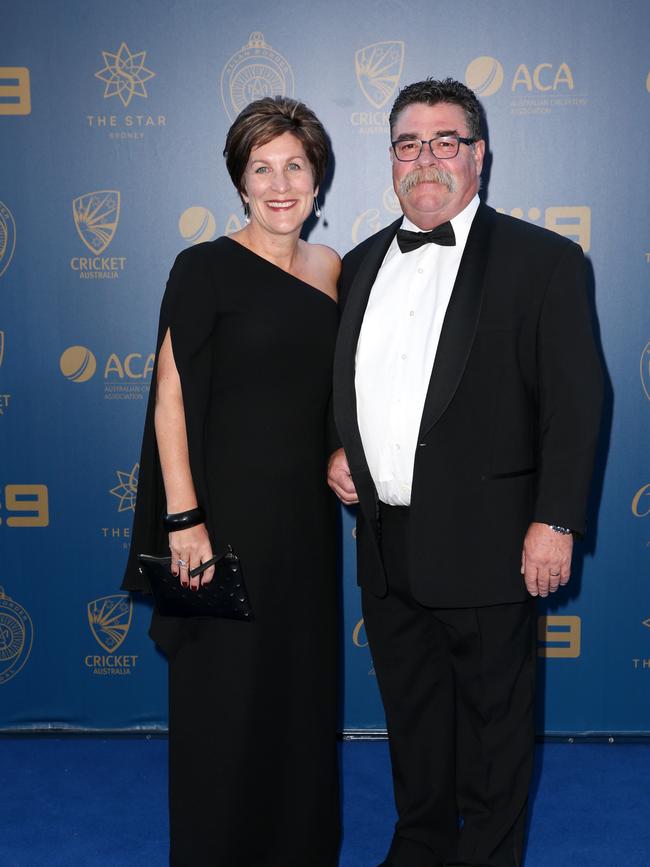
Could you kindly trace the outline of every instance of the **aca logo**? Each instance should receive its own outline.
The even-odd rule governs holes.
[[[481,56],[471,61],[466,70],[465,79],[467,86],[473,90],[478,97],[485,97],[490,96],[497,92],[502,86],[504,78],[504,73],[502,64],[495,58],[488,56]]]
[[[212,240],[214,236],[216,228],[216,221],[213,214],[207,207],[199,206],[192,206],[184,211],[180,216],[178,226],[181,236],[192,245]]]
[[[80,279],[116,279],[124,269],[126,258],[118,256],[102,256],[113,240],[119,223],[121,200],[120,192],[115,190],[100,190],[76,197],[73,201],[72,206],[74,223],[79,237],[90,253],[90,256],[73,257],[70,262],[71,269],[79,274]]]
[[[587,206],[552,206],[546,208],[543,214],[544,218],[543,223],[544,227],[573,240],[580,245],[586,254],[590,249],[591,229],[591,209]],[[507,212],[502,208],[497,208],[498,213],[508,213],[513,217],[526,219],[531,222],[538,222],[542,216],[542,209],[535,207],[531,207],[526,211],[522,208],[516,207]]]
[[[148,392],[155,359],[155,353],[145,354],[134,352],[122,356],[114,352],[108,355],[103,367],[104,397],[113,400],[117,399],[128,400],[142,399]],[[59,361],[60,371],[67,380],[77,383],[85,383],[92,379],[97,370],[97,361],[93,352],[85,346],[75,345],[67,348],[62,354]]]
[[[12,260],[15,248],[16,234],[15,222],[12,213],[4,203],[0,201],[0,278],[5,273]]]
[[[0,115],[29,115],[31,111],[30,73],[27,67],[0,67]]]
[[[351,233],[352,240],[355,245],[366,239],[389,223],[397,218],[402,212],[399,202],[392,186],[384,191],[382,198],[382,207],[371,207],[358,214],[353,223]]]
[[[640,359],[640,374],[643,391],[647,399],[650,400],[650,342],[648,342],[642,351]]]
[[[128,634],[132,619],[133,603],[128,594],[116,594],[95,599],[87,604],[87,616],[91,632],[97,643],[106,653],[102,654],[87,654],[84,659],[85,666],[92,671],[93,675],[106,676],[122,676],[131,674],[137,663],[137,655],[126,655],[117,653]]]
[[[405,45],[403,41],[383,41],[366,46],[357,50],[354,57],[356,79],[360,89],[373,110],[356,111],[351,114],[350,123],[364,133],[386,133],[389,122],[389,111],[384,110],[396,91],[403,68],[405,53]]]
[[[134,511],[137,495],[139,464],[135,463],[131,470],[127,472],[118,470],[116,473],[119,484],[110,490],[110,493],[119,499],[118,512],[130,511]]]
[[[225,111],[231,122],[249,102],[265,97],[278,95],[294,97],[294,74],[287,60],[278,52],[265,42],[263,32],[252,32],[249,41],[226,62],[221,75],[221,96]]]
[[[0,685],[5,683],[18,674],[26,663],[31,653],[33,638],[33,625],[29,614],[20,604],[5,594],[4,588],[0,586]]]
[[[116,52],[102,51],[104,66],[93,74],[104,84],[103,98],[111,101],[115,96],[124,109],[128,108],[134,98],[147,99],[148,95],[146,84],[157,74],[145,66],[146,51],[132,52],[126,43],[122,42]],[[89,128],[108,133],[109,138],[120,140],[141,140],[149,128],[166,126],[166,119],[165,115],[135,114],[87,114],[86,121]]]
[[[566,61],[556,63],[544,62],[533,64],[519,63],[509,79],[512,96],[511,109],[512,114],[549,114],[554,107],[586,105],[587,101],[585,97],[576,93],[573,71]],[[465,82],[480,98],[492,96],[500,90],[507,77],[502,63],[492,56],[479,56],[468,64],[465,74]]]
[[[66,349],[63,353],[60,358],[59,364],[61,372],[65,378],[72,382],[82,383],[91,379],[96,371],[96,359],[92,351],[85,347],[77,344]]]

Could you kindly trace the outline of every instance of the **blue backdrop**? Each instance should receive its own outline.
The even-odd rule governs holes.
[[[390,182],[387,113],[400,84],[450,74],[475,88],[487,111],[490,159],[483,194],[492,206],[579,240],[589,259],[608,383],[607,408],[595,482],[589,538],[579,551],[571,585],[540,612],[540,731],[557,732],[647,733],[650,719],[650,614],[648,559],[650,548],[650,355],[648,206],[650,109],[649,9],[646,1],[458,0],[442,9],[428,0],[329,2],[321,8],[289,0],[269,12],[269,4],[206,0],[25,1],[4,5],[0,17],[0,536],[0,728],[163,728],[166,723],[166,666],[146,636],[149,608],[118,591],[133,514],[144,407],[150,384],[157,311],[169,267],[180,248],[239,228],[242,212],[220,156],[229,122],[250,99],[279,92],[300,97],[316,110],[330,133],[335,157],[321,220],[309,236],[344,253],[399,213]],[[354,573],[353,515],[342,512],[344,639],[343,726],[349,730],[385,727],[361,617]]]

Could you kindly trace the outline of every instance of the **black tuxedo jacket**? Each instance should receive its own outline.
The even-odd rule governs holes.
[[[520,570],[523,539],[531,521],[558,524],[582,532],[601,407],[601,369],[594,343],[585,287],[585,261],[580,247],[564,237],[497,212],[481,203],[473,222],[444,322],[423,411],[414,466],[408,557],[413,595],[423,604],[438,607],[467,607],[523,601],[527,596]],[[371,287],[401,219],[360,244],[344,257],[339,287],[342,314],[334,368],[334,410],[337,429],[348,460],[360,501],[357,525],[358,583],[379,597],[387,591],[379,544],[381,531],[376,492],[365,457],[358,425],[354,380],[356,345]]]

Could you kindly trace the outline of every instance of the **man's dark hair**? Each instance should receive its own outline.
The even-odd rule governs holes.
[[[440,80],[428,79],[408,85],[401,89],[392,107],[389,119],[391,135],[400,113],[409,105],[419,103],[430,105],[435,105],[439,103],[447,103],[457,105],[464,111],[468,128],[469,137],[481,139],[481,111],[479,102],[474,92],[462,83],[451,78]]]

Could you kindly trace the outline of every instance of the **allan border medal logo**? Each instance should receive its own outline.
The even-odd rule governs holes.
[[[6,205],[0,201],[0,278],[4,274],[12,260],[15,247],[16,232],[14,218]]]
[[[224,107],[229,118],[232,122],[243,108],[251,102],[264,97],[277,95],[294,97],[294,75],[288,61],[278,52],[265,42],[264,35],[260,32],[252,32],[248,42],[228,60],[223,69],[221,77],[221,94]]]
[[[404,41],[386,41],[372,44],[357,50],[355,54],[355,69],[358,84],[366,98],[374,108],[380,109],[385,106],[394,93],[403,69],[404,55]]]
[[[19,673],[24,666],[31,652],[33,639],[33,627],[31,619],[26,610],[18,603],[5,594],[4,588],[0,586],[0,685],[5,683]]]

